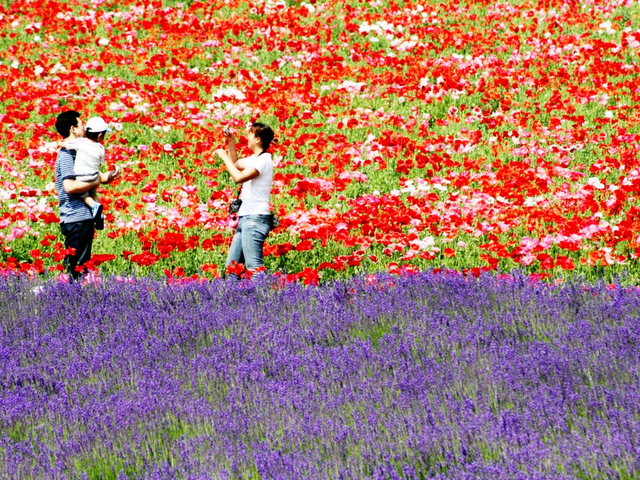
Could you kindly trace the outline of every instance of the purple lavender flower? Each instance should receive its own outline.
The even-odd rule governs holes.
[[[374,285],[358,277],[318,287],[282,286],[269,277],[253,281],[174,285],[144,278],[127,285],[108,278],[98,287],[47,283],[36,296],[29,281],[17,277],[0,279],[0,476],[10,478],[319,478],[614,478],[635,477],[640,471],[639,323],[640,302],[637,290],[574,282],[554,287],[530,283],[525,276],[466,278],[460,275],[424,273],[409,277],[380,276]]]

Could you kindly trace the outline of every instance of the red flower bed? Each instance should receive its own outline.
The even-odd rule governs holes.
[[[635,2],[600,2],[577,8],[538,1],[516,5],[481,2],[462,4],[323,2],[291,4],[276,0],[251,4],[210,2],[50,1],[44,3],[19,1],[0,6],[0,46],[4,54],[0,66],[0,164],[0,268],[33,273],[57,270],[63,255],[53,180],[57,138],[53,126],[57,114],[67,108],[102,117],[117,130],[107,138],[107,162],[123,166],[124,174],[116,184],[100,189],[108,227],[98,235],[92,266],[109,271],[170,272],[173,277],[218,276],[234,227],[226,207],[236,188],[212,152],[222,145],[221,127],[228,124],[242,132],[246,123],[258,119],[273,126],[280,141],[272,150],[277,162],[272,199],[282,225],[270,235],[265,251],[267,269],[300,276],[308,282],[364,270],[408,270],[442,266],[455,269],[525,269],[533,273],[635,271],[639,248],[640,140],[639,25]]]

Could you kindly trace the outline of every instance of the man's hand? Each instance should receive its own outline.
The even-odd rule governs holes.
[[[121,170],[120,168],[117,164],[113,170],[106,173],[101,173],[100,176],[100,183],[104,184],[108,184],[119,178],[121,175]]]
[[[60,148],[65,148],[66,144],[64,140],[59,140],[58,139],[57,144]]]

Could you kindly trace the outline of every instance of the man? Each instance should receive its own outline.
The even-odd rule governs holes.
[[[117,167],[112,171],[105,173],[100,173],[97,179],[91,182],[84,182],[77,180],[74,168],[76,151],[61,148],[58,153],[55,170],[55,179],[59,205],[61,228],[62,232],[65,237],[65,248],[75,248],[75,253],[66,257],[64,261],[67,271],[73,279],[77,279],[82,273],[80,267],[90,260],[92,244],[95,231],[95,221],[91,211],[82,198],[82,194],[101,184],[110,183],[120,176],[120,171]],[[85,136],[84,125],[77,111],[65,111],[58,116],[55,124],[57,132],[63,137],[64,141],[72,141]]]

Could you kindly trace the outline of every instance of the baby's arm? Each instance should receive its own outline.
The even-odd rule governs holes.
[[[64,145],[66,149],[71,149],[84,152],[91,153],[91,142],[84,137],[80,137],[72,140],[68,140],[64,141]]]

